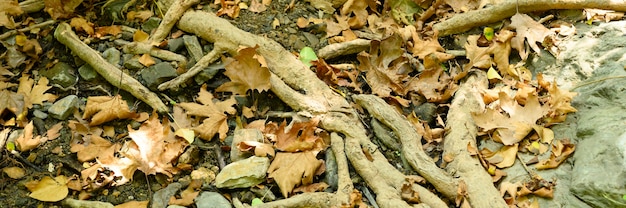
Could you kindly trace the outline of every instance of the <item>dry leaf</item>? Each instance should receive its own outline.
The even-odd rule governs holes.
[[[147,208],[149,203],[149,201],[129,201],[122,204],[117,205],[113,208]]]
[[[219,133],[220,140],[225,139],[228,131],[227,118],[228,118],[226,114],[234,114],[237,110],[231,106],[237,103],[234,98],[224,101],[213,102],[213,95],[206,90],[206,85],[203,84],[196,100],[201,103],[180,103],[179,106],[186,110],[189,115],[197,116],[205,118],[200,125],[192,128],[199,134],[200,138],[210,141],[214,135]]]
[[[276,136],[276,141],[275,145],[277,149],[283,151],[288,152],[292,152],[307,151],[312,150],[316,152],[323,150],[326,146],[321,138],[315,135],[315,131],[316,131],[319,120],[317,119],[312,119],[307,122],[295,122],[290,125],[290,128],[286,128],[287,126],[284,120],[279,127],[275,130],[268,132]]]
[[[39,145],[40,144],[41,144],[40,136],[33,138],[33,130],[34,126],[32,121],[31,120],[25,127],[22,134],[15,140],[18,149],[23,152],[26,151],[33,149]]]
[[[17,167],[6,167],[2,169],[4,173],[8,176],[13,179],[19,179],[26,175],[26,171],[24,169]]]
[[[42,105],[44,101],[53,102],[58,96],[48,93],[44,93],[48,90],[52,88],[52,86],[48,86],[49,80],[45,77],[41,77],[37,83],[38,84],[34,84],[34,80],[29,78],[29,75],[25,74],[19,79],[19,84],[17,92],[24,95],[25,105],[28,108],[32,108],[34,104]]]
[[[269,175],[268,178],[273,178],[278,185],[284,197],[288,197],[289,195],[296,186],[312,184],[314,175],[319,167],[323,165],[323,161],[317,159],[314,153],[310,152],[300,152],[298,153],[277,153],[276,157],[272,162],[268,170]]]
[[[511,39],[511,47],[518,51],[522,60],[526,60],[528,56],[528,52],[527,52],[523,42],[526,39],[530,47],[536,52],[540,52],[540,49],[536,42],[542,43],[546,37],[550,35],[554,35],[554,32],[550,30],[534,20],[529,16],[524,14],[517,13],[511,17],[511,22],[510,27],[515,28],[517,35]]]
[[[271,74],[268,68],[261,65],[265,61],[261,58],[255,58],[258,46],[254,48],[245,48],[239,51],[238,55],[233,58],[227,58],[224,74],[229,77],[231,81],[222,85],[215,90],[218,92],[222,92],[226,91],[231,92],[234,94],[245,95],[248,90],[257,90],[261,92],[269,90],[271,86],[269,81]]]
[[[4,114],[8,111],[12,113],[17,117],[22,116],[24,116],[25,109],[25,102],[24,95],[16,93],[6,90],[0,90],[0,114]]]
[[[138,61],[143,65],[147,67],[149,67],[157,63],[156,62],[149,54],[142,54]]]
[[[125,100],[122,99],[120,95],[116,95],[115,97],[111,96],[104,96],[88,97],[86,105],[85,111],[82,118],[85,119],[91,118],[89,125],[94,126],[99,125],[106,122],[117,119],[126,119],[135,117],[137,115],[135,113],[131,112]]]
[[[405,52],[402,48],[403,40],[399,35],[394,35],[380,41],[372,41],[370,47],[370,54],[363,52],[359,53],[357,57],[360,63],[358,67],[360,71],[365,71],[367,82],[370,86],[373,93],[381,97],[390,97],[392,92],[394,92],[398,95],[404,95],[405,91],[405,83],[408,77],[408,73],[412,71],[407,59],[401,55]]]
[[[94,34],[95,32],[93,28],[94,24],[89,22],[83,18],[81,17],[74,17],[76,18],[72,18],[70,22],[70,26],[76,29],[77,33],[79,31],[83,31],[90,35],[90,36]]]
[[[88,137],[83,137],[82,141],[78,142],[73,140],[70,145],[70,151],[77,154],[77,159],[82,162],[90,161],[98,157],[102,157],[113,156],[113,154],[119,150],[120,146],[119,144],[114,144],[107,140],[96,135],[91,135]]]
[[[37,182],[35,186],[28,189],[32,192],[29,196],[40,201],[49,202],[55,202],[59,201],[63,199],[68,195],[69,191],[67,185],[67,178],[62,175],[52,178],[48,176],[43,177],[40,181]]]
[[[113,25],[111,26],[105,26],[96,28],[95,37],[99,37],[97,38],[103,37],[109,35],[115,36],[121,33],[122,31],[121,26],[117,25]]]
[[[44,10],[46,12],[55,20],[60,19],[65,19],[75,15],[74,13],[74,9],[79,6],[82,2],[82,0],[44,0],[45,7]]]

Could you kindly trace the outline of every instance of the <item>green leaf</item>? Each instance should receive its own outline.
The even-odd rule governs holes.
[[[491,41],[494,37],[494,29],[490,27],[485,27],[483,31],[483,34],[488,41]]]
[[[254,198],[251,203],[251,207],[252,206],[260,205],[264,203],[261,199],[257,198]]]
[[[318,58],[315,53],[313,49],[309,47],[303,47],[300,52],[299,57],[302,62],[308,67],[312,66],[311,61],[318,60]]]

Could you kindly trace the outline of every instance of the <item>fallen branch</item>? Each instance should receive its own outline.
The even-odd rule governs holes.
[[[43,27],[54,24],[58,21],[53,20],[50,20],[40,23],[16,30],[12,30],[4,33],[1,35],[0,36],[0,40],[3,40],[13,35],[15,35],[21,32],[23,33],[24,32],[30,31],[34,29]]]
[[[157,95],[152,92],[132,77],[124,73],[101,57],[99,53],[91,48],[80,40],[76,34],[71,30],[71,26],[66,23],[60,23],[57,27],[54,33],[54,37],[60,42],[70,49],[75,54],[87,63],[112,85],[128,92],[137,98],[143,101],[154,109],[163,113],[168,112],[168,108]]]
[[[493,185],[492,178],[483,167],[477,158],[472,156],[468,150],[468,145],[477,149],[476,139],[477,135],[477,129],[470,112],[478,112],[483,109],[480,107],[481,97],[478,90],[487,88],[488,81],[484,72],[480,71],[469,76],[457,91],[451,103],[447,118],[446,133],[444,139],[444,150],[443,154],[454,159],[446,166],[447,171],[457,177],[466,184],[469,201],[472,207],[480,207],[503,208],[508,206],[500,195],[500,193]]]
[[[454,15],[453,17],[442,22],[438,23],[433,26],[433,29],[438,31],[439,37],[464,32],[476,27],[499,21],[512,16],[518,11],[522,13],[560,9],[575,9],[592,8],[619,11],[626,11],[626,4],[622,1],[590,0],[552,0],[548,1],[544,0],[525,0],[521,1],[503,1],[501,3],[485,8]]]
[[[179,62],[181,66],[186,66],[187,60],[185,56],[166,50],[161,49],[154,47],[148,43],[142,42],[129,42],[121,40],[116,40],[116,42],[121,44],[126,43],[123,47],[123,52],[130,54],[149,54],[154,57],[160,58],[160,59],[168,61],[175,61]]]
[[[324,59],[329,59],[345,55],[354,54],[364,51],[369,49],[371,40],[359,39],[355,39],[355,40],[344,42],[339,43],[331,44],[320,49],[317,53],[317,57]]]

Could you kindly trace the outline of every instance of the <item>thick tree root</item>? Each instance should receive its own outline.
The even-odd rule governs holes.
[[[71,30],[71,26],[66,23],[60,23],[57,27],[54,33],[55,38],[71,50],[75,54],[91,66],[97,72],[108,81],[112,85],[128,92],[137,98],[143,101],[157,111],[164,113],[169,111],[167,107],[157,95],[144,86],[138,81],[132,77],[124,73],[101,57],[99,53],[91,48],[80,40],[76,34]]]
[[[476,139],[477,133],[477,129],[470,112],[478,112],[482,111],[480,104],[482,100],[479,89],[486,89],[488,81],[484,72],[478,71],[468,77],[456,92],[448,112],[447,121],[446,132],[444,140],[444,156],[454,158],[446,167],[447,171],[457,177],[466,184],[469,201],[472,207],[479,207],[502,208],[508,206],[500,195],[499,191],[493,186],[492,178],[485,170],[476,157],[472,156],[468,150],[468,145],[477,149]]]
[[[626,11],[626,4],[622,1],[592,0],[552,0],[548,1],[544,0],[524,0],[520,1],[505,1],[489,7],[455,15],[449,19],[434,25],[433,29],[438,31],[439,37],[443,36],[465,32],[475,27],[480,26],[499,21],[512,16],[517,12],[524,13],[560,9],[576,9],[591,8],[620,11]]]

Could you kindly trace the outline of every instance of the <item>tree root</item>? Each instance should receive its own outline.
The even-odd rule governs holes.
[[[75,54],[91,66],[96,71],[110,83],[114,86],[126,91],[130,93],[137,98],[143,101],[154,109],[163,113],[169,111],[167,107],[157,95],[152,92],[132,77],[124,73],[101,57],[98,52],[94,50],[80,40],[76,34],[71,30],[71,26],[66,23],[60,23],[57,27],[54,33],[54,37],[60,42],[70,49]]]
[[[364,51],[369,49],[371,40],[359,39],[355,39],[355,40],[344,42],[332,44],[324,47],[319,50],[317,56],[323,59],[329,59],[345,55],[354,54]]]
[[[402,145],[402,153],[412,168],[425,178],[439,191],[448,198],[453,200],[457,194],[457,185],[456,180],[436,165],[432,159],[425,153],[421,145],[421,137],[404,116],[399,113],[378,96],[362,94],[352,96],[359,105],[367,110],[371,116],[380,121],[392,130],[399,139]]]
[[[525,0],[521,1],[504,1],[501,3],[489,7],[455,15],[449,19],[434,25],[433,29],[438,31],[439,37],[464,32],[475,27],[493,23],[512,16],[517,12],[524,13],[560,9],[576,9],[591,8],[620,11],[626,11],[626,5],[621,1],[591,0],[553,0],[549,1],[543,0]]]
[[[444,139],[444,156],[454,158],[446,167],[447,171],[457,177],[466,184],[467,190],[467,196],[472,207],[508,207],[498,191],[493,185],[492,178],[485,170],[477,158],[472,156],[468,150],[468,145],[477,148],[476,139],[477,129],[470,112],[477,112],[482,110],[480,103],[482,98],[478,89],[486,89],[488,81],[484,72],[479,71],[470,75],[458,89],[453,99],[448,113],[447,120],[446,133]]]
[[[168,89],[176,89],[188,80],[203,70],[212,63],[217,60],[224,51],[218,42],[214,44],[214,49],[197,61],[195,65],[190,69],[186,72],[173,79],[159,85],[158,90],[162,91]]]
[[[169,5],[166,13],[161,22],[149,39],[150,44],[155,45],[159,45],[162,40],[168,35],[173,27],[180,18],[184,12],[192,6],[199,3],[201,0],[177,0]]]

